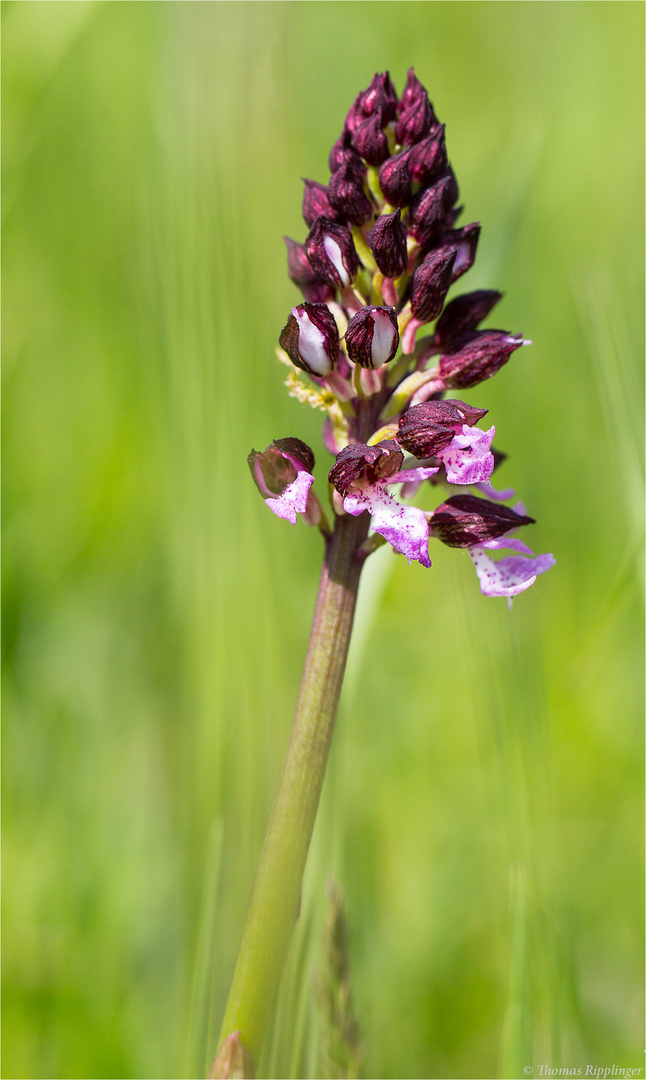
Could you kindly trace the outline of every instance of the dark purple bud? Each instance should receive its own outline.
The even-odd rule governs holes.
[[[386,277],[393,278],[399,278],[406,270],[408,259],[406,239],[407,235],[407,230],[401,222],[401,214],[399,208],[393,213],[378,217],[368,236],[368,242],[380,272]]]
[[[336,224],[322,215],[314,224],[305,242],[305,252],[310,263],[318,277],[333,288],[342,288],[351,284],[355,277],[359,266],[359,262],[350,231],[343,226]]]
[[[344,498],[351,484],[356,481],[365,479],[370,484],[383,479],[399,471],[403,462],[403,455],[395,440],[386,440],[374,446],[359,444],[352,444],[345,447],[338,455],[336,461],[329,474],[328,480]]]
[[[353,136],[364,120],[376,114],[381,114],[384,125],[395,118],[397,107],[397,96],[388,72],[374,75],[369,87],[358,94],[347,115],[343,131]]]
[[[332,220],[336,220],[337,216],[335,211],[329,201],[327,187],[313,180],[304,179],[305,188],[302,205],[302,214],[307,225],[310,229],[318,216],[324,215]]]
[[[362,95],[361,109],[366,117],[372,116],[376,113],[380,113],[384,125],[395,119],[398,101],[395,88],[390,78],[389,72],[384,72],[380,74],[376,73],[373,78],[370,85]]]
[[[380,113],[376,113],[358,126],[353,137],[353,145],[356,150],[367,163],[373,166],[379,166],[389,155],[389,146],[387,137],[382,128],[382,118]]]
[[[375,369],[391,361],[396,354],[399,342],[399,327],[394,309],[386,306],[370,306],[362,309],[353,316],[348,325],[345,336],[346,346],[350,359],[364,368]]]
[[[357,128],[366,118],[362,105],[364,96],[367,91],[361,91],[355,99],[346,117],[343,130],[345,135],[352,136]]]
[[[411,67],[407,74],[407,81],[401,98],[397,106],[397,116],[399,116],[406,110],[418,104],[421,99],[428,98],[426,89],[414,73],[414,68]]]
[[[453,249],[457,246],[458,250],[453,270],[453,282],[470,269],[475,260],[480,233],[480,224],[476,222],[459,229],[452,229],[441,234],[434,243],[433,249],[436,251]]]
[[[339,352],[339,337],[337,325],[332,314],[326,305],[305,303],[293,308],[288,320],[280,335],[280,345],[288,354],[295,365],[316,377],[325,377],[336,366]]]
[[[440,313],[451,282],[456,253],[455,249],[441,252],[431,251],[416,269],[411,284],[411,307],[414,317],[427,323],[436,318]]]
[[[512,530],[524,525],[532,524],[535,520],[528,516],[519,514],[504,505],[470,495],[457,495],[450,498],[440,505],[434,513],[430,522],[434,535],[445,544],[452,547],[469,547],[501,536]]]
[[[334,144],[330,152],[328,159],[328,165],[331,173],[334,173],[344,161],[346,152],[349,148],[350,144],[350,136],[345,130]]]
[[[508,360],[513,351],[525,344],[530,344],[520,336],[514,336],[498,330],[485,330],[466,335],[461,339],[456,340],[451,347],[453,351],[441,354],[439,362],[439,374],[447,386],[461,389],[472,387],[493,376]]]
[[[453,196],[453,180],[451,176],[445,175],[433,185],[419,192],[414,198],[411,204],[409,232],[421,247],[426,247],[432,239],[440,234],[446,225],[446,215],[455,200]]]
[[[309,446],[297,438],[292,437],[273,441],[263,453],[252,450],[248,457],[248,461],[252,476],[260,492],[265,498],[281,495],[296,478],[299,464],[310,474],[313,470],[315,462],[314,455]]]
[[[350,147],[344,151],[342,160],[339,167],[346,167],[349,175],[353,176],[360,184],[367,175],[367,167],[363,160]]]
[[[486,414],[488,410],[478,409],[458,400],[430,401],[414,406],[406,411],[400,419],[397,440],[406,450],[418,458],[429,458],[447,447],[456,433],[456,429],[464,425],[473,426]]]
[[[325,303],[329,300],[334,298],[335,290],[318,278],[310,264],[303,245],[288,237],[284,237],[288,253],[288,276],[302,291],[306,301],[313,303]]]
[[[425,184],[439,176],[447,167],[447,155],[445,141],[445,124],[434,127],[427,136],[411,148],[408,161],[409,171],[413,182]]]
[[[443,345],[451,339],[474,330],[487,316],[502,297],[502,293],[495,290],[478,290],[456,297],[448,303],[435,328],[435,338],[438,345]]]
[[[449,164],[443,174],[449,181],[447,188],[447,196],[446,196],[450,206],[453,207],[459,196],[459,189],[457,179],[451,165]]]
[[[435,119],[432,107],[425,92],[414,104],[402,110],[397,121],[396,130],[396,140],[400,145],[411,146],[417,143],[429,133]]]
[[[374,214],[374,208],[370,200],[365,193],[361,182],[357,177],[350,162],[346,162],[332,175],[328,188],[328,197],[336,213],[345,220],[359,226],[368,221]]]
[[[408,167],[408,161],[409,151],[404,151],[384,161],[379,172],[379,180],[382,192],[391,205],[401,207],[406,205],[410,202],[412,194],[411,179]]]

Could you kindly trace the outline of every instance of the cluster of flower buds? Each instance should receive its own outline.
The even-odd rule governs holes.
[[[470,552],[485,595],[512,596],[529,587],[554,561],[550,554],[537,557],[509,532],[532,522],[520,504],[513,510],[499,504],[514,491],[497,492],[490,484],[491,473],[504,456],[491,450],[494,431],[477,427],[487,412],[443,394],[472,387],[493,376],[525,341],[522,336],[480,326],[502,298],[496,290],[475,290],[445,300],[453,284],[474,265],[480,232],[479,222],[459,226],[458,185],[447,155],[444,124],[439,123],[426,91],[411,69],[400,99],[387,72],[375,75],[369,87],[358,95],[329,156],[330,179],[327,185],[306,179],[302,209],[309,232],[303,244],[286,237],[289,277],[303,293],[303,302],[294,307],[280,336],[279,358],[291,369],[286,385],[293,396],[327,413],[323,435],[325,446],[337,458],[329,474],[334,515],[370,513],[372,531],[411,559],[430,567],[429,537]],[[249,457],[252,474],[269,507],[279,516],[295,523],[298,513],[325,533],[332,531],[320,502],[312,491],[313,452],[297,439],[281,439]],[[471,487],[486,497],[453,493],[432,513],[408,504],[426,480],[449,489]],[[515,553],[495,562],[486,551],[505,548]],[[399,484],[399,499],[387,489]]]

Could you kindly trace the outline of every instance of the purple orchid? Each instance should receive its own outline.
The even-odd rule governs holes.
[[[408,481],[426,479],[438,471],[438,467],[421,467],[402,470],[404,455],[396,440],[386,440],[374,446],[350,445],[341,451],[329,475],[329,479],[343,499],[343,510],[356,517],[367,510],[371,515],[371,528],[389,542],[395,550],[405,555],[410,563],[415,559],[428,568],[432,565],[428,554],[429,528],[427,517],[419,508],[399,504],[387,491],[388,486]]]
[[[449,497],[431,516],[430,527],[431,533],[448,546],[466,548],[475,565],[483,595],[512,597],[532,586],[538,576],[555,564],[554,555],[546,554],[535,557],[533,551],[519,539],[511,537],[510,533],[519,527],[534,523],[534,519],[526,515],[524,506],[520,503],[513,509],[488,500],[467,495]],[[487,555],[487,550],[509,550],[519,553],[495,561]]]
[[[331,522],[312,490],[314,454],[299,438],[280,439],[248,457],[252,475],[270,510],[284,520],[316,525],[324,536],[325,551],[309,647],[288,753],[267,832],[249,916],[223,1024],[221,1049],[209,1075],[220,1080],[235,1074],[251,1076],[275,998],[299,901],[299,893],[347,658],[362,565],[382,538],[409,560],[430,568],[429,539],[469,551],[485,595],[513,598],[555,563],[552,554],[538,555],[509,533],[532,522],[519,503],[514,510],[500,503],[511,492],[494,490],[489,480],[502,455],[492,452],[494,430],[477,427],[488,411],[457,400],[442,400],[447,389],[468,390],[494,375],[526,341],[521,335],[481,327],[502,294],[483,289],[446,301],[453,283],[469,270],[476,257],[481,224],[459,226],[458,185],[448,157],[445,131],[412,68],[399,101],[388,73],[378,74],[354,102],[328,159],[331,175],[328,185],[306,180],[302,214],[310,231],[303,244],[287,238],[288,274],[304,298],[293,308],[280,336],[279,360],[288,367],[288,394],[324,413],[323,444],[337,458],[329,471]],[[432,489],[475,487],[486,495],[452,494],[432,513],[402,501],[430,479]],[[512,552],[497,562],[489,554],[498,549]]]
[[[268,507],[280,518],[296,524],[298,514],[304,514],[309,524],[318,524],[320,520],[318,502],[310,491],[313,481],[314,454],[306,444],[295,438],[277,439],[263,452],[251,451],[248,460],[253,478]]]
[[[305,300],[293,308],[280,337],[281,358],[290,368],[289,393],[326,414],[322,442],[337,458],[330,471],[332,524],[311,490],[314,462],[311,450],[297,439],[276,440],[263,454],[253,452],[249,459],[254,478],[271,511],[294,524],[299,514],[330,537],[344,515],[366,516],[366,525],[409,559],[429,568],[428,537],[468,549],[486,595],[512,596],[522,591],[554,563],[551,554],[537,557],[508,531],[532,520],[500,504],[514,495],[513,488],[498,490],[490,484],[494,468],[505,456],[491,450],[495,429],[478,426],[488,411],[442,395],[452,388],[466,390],[493,376],[526,341],[521,335],[481,327],[503,295],[496,290],[477,290],[446,300],[452,284],[472,267],[481,230],[478,221],[457,228],[459,187],[447,153],[444,125],[438,121],[426,91],[411,69],[399,101],[388,73],[376,74],[369,88],[357,95],[329,157],[331,176],[327,185],[306,179],[302,213],[310,231],[303,244],[287,239],[289,275]],[[432,515],[408,503],[431,477],[433,489],[473,487],[482,497],[452,494]],[[456,544],[455,513],[474,519],[461,541]],[[504,548],[513,553],[495,563],[488,551]]]
[[[494,469],[494,456],[490,449],[495,431],[493,425],[487,432],[473,426],[486,414],[487,410],[475,409],[460,401],[447,400],[422,403],[407,410],[400,420],[397,438],[400,444],[417,458],[436,458],[444,465],[449,483],[464,485],[487,482]]]
[[[519,540],[508,537],[495,540],[491,540],[469,548],[468,552],[475,566],[481,585],[481,592],[487,596],[504,596],[510,598],[526,590],[536,581],[536,577],[554,566],[556,561],[551,552],[534,557],[534,552]],[[497,561],[492,560],[486,553],[485,549],[507,549],[524,553],[504,557]]]

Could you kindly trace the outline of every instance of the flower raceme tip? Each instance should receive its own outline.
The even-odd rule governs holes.
[[[306,179],[302,209],[308,233],[303,243],[286,237],[289,277],[304,296],[294,307],[280,335],[281,357],[291,368],[287,383],[290,395],[325,412],[324,443],[337,457],[329,473],[332,516],[370,514],[370,528],[411,560],[430,567],[429,539],[469,551],[485,595],[513,596],[525,589],[554,563],[552,555],[536,556],[509,532],[534,523],[532,518],[500,503],[514,492],[492,488],[491,475],[505,455],[491,449],[495,428],[479,426],[487,411],[445,396],[446,391],[471,389],[495,375],[527,340],[521,335],[482,326],[503,295],[495,289],[481,289],[451,297],[452,286],[475,263],[481,223],[457,226],[459,187],[448,154],[445,128],[412,68],[399,98],[388,72],[379,73],[355,99],[329,156],[330,175],[327,183]],[[252,475],[267,504],[276,515],[295,524],[298,516],[329,534],[329,525],[312,489],[314,461],[310,449],[296,439],[281,439],[249,457]],[[433,513],[411,505],[408,499],[428,483],[445,498]],[[490,553],[506,549],[512,553],[495,562]]]

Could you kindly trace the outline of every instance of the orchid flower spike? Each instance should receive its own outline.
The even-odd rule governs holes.
[[[292,308],[280,337],[279,357],[290,368],[286,385],[291,396],[325,413],[323,444],[337,458],[329,471],[331,509],[334,523],[345,515],[368,515],[369,528],[412,561],[430,568],[429,538],[469,551],[485,595],[510,597],[526,589],[555,562],[551,555],[536,556],[509,533],[533,520],[501,504],[514,490],[492,488],[491,475],[505,455],[491,449],[495,428],[478,426],[488,410],[445,395],[448,390],[463,392],[494,376],[527,341],[522,335],[482,326],[503,295],[493,288],[468,291],[447,300],[452,286],[475,262],[481,229],[479,221],[460,226],[459,186],[447,150],[445,125],[439,121],[425,89],[412,68],[399,98],[388,72],[376,73],[369,87],[357,94],[329,156],[330,175],[326,181],[306,179],[301,211],[309,232],[302,242],[286,238],[289,276],[303,296]],[[300,439],[278,439],[262,453],[253,451],[249,459],[254,479],[269,508],[278,516],[295,524],[299,515],[329,536],[328,522],[312,489],[314,454]],[[433,514],[409,503],[426,481],[446,498]],[[489,553],[505,548],[512,553],[495,562]]]

